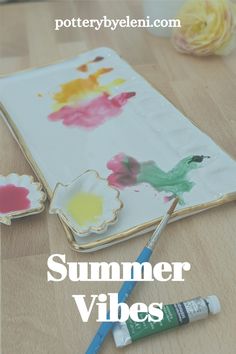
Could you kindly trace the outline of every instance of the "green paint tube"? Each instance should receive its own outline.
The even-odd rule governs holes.
[[[220,312],[220,303],[218,298],[214,295],[204,298],[200,297],[190,300],[175,304],[167,305],[163,306],[163,319],[159,322],[145,320],[144,322],[136,322],[129,318],[126,322],[117,323],[113,331],[113,335],[115,343],[117,347],[123,347],[147,336],[181,326],[188,323],[207,318],[210,313],[214,315]],[[141,319],[146,317],[148,313],[139,313],[139,318]]]

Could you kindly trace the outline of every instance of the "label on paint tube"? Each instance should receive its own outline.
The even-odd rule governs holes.
[[[169,329],[181,326],[188,323],[202,319],[207,318],[209,313],[215,314],[220,312],[220,304],[218,299],[215,295],[204,298],[197,298],[187,301],[175,304],[167,305],[163,306],[163,319],[159,322],[145,320],[144,322],[136,322],[129,318],[125,323],[118,323],[114,329],[113,332],[114,339],[117,347],[122,347],[127,345],[142,338],[156,333],[160,333]],[[147,313],[139,313],[139,318],[142,319],[146,318]]]

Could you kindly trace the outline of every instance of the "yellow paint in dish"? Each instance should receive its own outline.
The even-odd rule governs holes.
[[[73,218],[79,225],[84,226],[88,224],[96,223],[99,217],[102,215],[103,211],[103,198],[100,196],[90,193],[86,193],[82,192],[84,193],[79,193],[72,197],[69,201],[67,205],[67,209],[70,214]]]

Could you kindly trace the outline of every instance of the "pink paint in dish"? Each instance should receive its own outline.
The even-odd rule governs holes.
[[[57,121],[62,120],[64,125],[69,126],[76,126],[81,127],[87,129],[91,129],[95,128],[99,126],[109,119],[120,114],[122,112],[122,108],[127,102],[129,98],[135,96],[135,92],[125,92],[115,96],[111,98],[107,93],[103,93],[103,94],[88,102],[82,105],[78,106],[63,106],[60,110],[49,115],[49,120],[53,121]]]
[[[31,203],[27,196],[28,196],[29,192],[28,188],[23,187],[19,187],[12,184],[7,184],[9,185],[0,186],[0,213],[5,214],[11,212],[21,211],[26,210],[29,208]]]

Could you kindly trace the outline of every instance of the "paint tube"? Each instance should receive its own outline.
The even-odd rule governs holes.
[[[126,322],[121,322],[116,325],[113,331],[114,340],[117,347],[123,347],[142,338],[153,334],[162,332],[172,328],[178,327],[185,324],[207,318],[209,314],[217,315],[220,311],[220,303],[218,298],[214,295],[204,298],[200,297],[190,300],[175,304],[167,305],[163,306],[163,319],[159,322],[145,320],[144,322],[135,322],[129,318]],[[139,313],[139,318],[147,318],[147,313]]]

